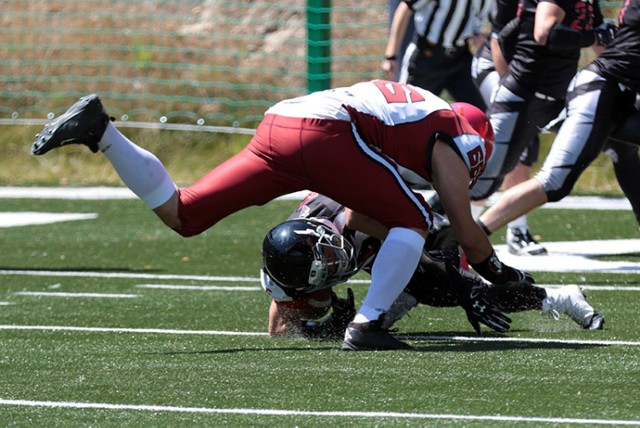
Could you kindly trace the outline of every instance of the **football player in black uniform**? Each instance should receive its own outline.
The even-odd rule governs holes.
[[[597,0],[523,0],[518,15],[516,41],[507,74],[501,81],[489,110],[490,119],[496,135],[496,145],[494,153],[477,184],[471,192],[472,200],[485,200],[501,186],[505,174],[514,168],[524,147],[545,125],[558,116],[564,106],[565,95],[569,84],[576,72],[581,48],[593,46],[597,52],[610,43],[615,34],[615,26],[603,23],[603,18]]]
[[[614,40],[599,57],[595,59],[575,76],[568,93],[567,117],[562,125],[540,172],[532,179],[506,191],[498,202],[480,217],[480,221],[487,231],[496,231],[510,220],[549,201],[558,201],[568,195],[581,174],[602,150],[606,150],[613,160],[617,179],[625,195],[629,200],[637,219],[640,224],[640,161],[638,157],[638,146],[640,142],[640,115],[636,108],[637,94],[640,89],[640,0],[626,0],[619,16],[620,27]]]
[[[483,44],[475,53],[472,65],[472,76],[474,83],[479,90],[487,106],[491,104],[492,95],[499,85],[501,78],[507,74],[508,66],[512,53],[510,49],[503,50],[500,44],[500,31],[513,31],[509,26],[516,26],[517,21],[513,19],[517,16],[519,0],[497,0],[495,13],[490,17],[491,29],[490,37],[486,38]],[[535,240],[529,230],[526,214],[511,221],[508,225],[506,240],[509,252],[516,255],[543,255],[547,254],[546,248]],[[537,132],[525,147],[513,169],[505,175],[503,188],[507,189],[530,178],[533,165],[538,161],[540,140]],[[485,206],[484,201],[477,201],[472,206],[472,212],[477,220]]]
[[[361,270],[369,272],[381,243],[379,239],[355,230],[358,225],[347,217],[343,206],[324,196],[312,192],[300,205],[287,220],[273,228],[264,239],[261,278],[262,286],[272,299],[269,314],[269,332],[272,336],[298,334],[313,337],[341,337],[355,310],[352,291],[348,289],[346,299],[338,298],[332,289],[336,285],[343,283]],[[391,307],[386,316],[384,327],[388,328],[415,306],[422,304],[438,307],[462,307],[476,332],[480,334],[480,322],[500,333],[507,331],[511,320],[502,312],[515,312],[529,310],[541,310],[556,317],[566,313],[584,329],[601,329],[605,319],[589,305],[578,287],[543,288],[528,284],[514,284],[506,286],[491,285],[478,276],[460,268],[457,243],[446,219],[436,215],[418,267],[405,289]],[[327,318],[318,323],[330,310],[334,309]]]

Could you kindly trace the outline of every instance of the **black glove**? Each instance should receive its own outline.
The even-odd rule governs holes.
[[[491,302],[487,295],[487,291],[491,285],[485,283],[481,278],[448,263],[447,266],[447,271],[451,284],[457,289],[459,305],[465,310],[468,320],[478,335],[482,334],[480,324],[481,323],[498,332],[504,332],[508,331],[512,320],[499,309],[499,307]]]
[[[612,23],[604,23],[599,26],[593,30],[595,34],[596,38],[596,43],[600,46],[606,47],[612,42],[616,35],[618,30],[618,27]]]
[[[346,329],[355,316],[356,312],[353,292],[351,288],[347,288],[347,298],[343,299],[339,298],[332,290],[331,297],[332,313],[324,320],[319,322],[311,320],[303,322],[302,328],[302,332],[305,337],[312,338],[321,338],[330,339],[343,337]]]
[[[483,261],[478,263],[470,263],[473,268],[485,279],[494,284],[503,285],[519,283],[524,283],[531,284],[535,283],[534,278],[528,273],[511,267],[502,263],[498,258],[494,250],[491,255]]]
[[[481,323],[497,332],[503,333],[509,331],[512,320],[497,307],[486,298],[485,294],[488,286],[482,287],[473,287],[467,296],[460,298],[460,302],[467,315],[468,320],[478,335],[482,335],[480,324]]]

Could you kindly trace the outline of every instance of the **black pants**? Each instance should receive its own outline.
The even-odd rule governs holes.
[[[405,53],[408,57],[403,61],[403,69],[400,74],[400,81],[428,90],[438,96],[446,89],[455,101],[469,103],[483,110],[487,107],[472,79],[471,70],[473,57],[469,50],[466,46],[451,51],[438,46],[429,46],[422,43],[418,44],[412,42]]]

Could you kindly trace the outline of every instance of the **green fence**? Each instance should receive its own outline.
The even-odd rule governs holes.
[[[173,126],[252,128],[266,109],[276,101],[333,85],[344,85],[380,76],[379,66],[386,39],[388,7],[384,0],[309,0],[292,0],[284,2],[196,0],[111,0],[57,0],[50,1],[0,0],[0,119],[4,123],[45,118],[59,113],[78,97],[91,92],[98,92],[118,120]]]
[[[244,130],[250,132],[267,108],[278,100],[333,86],[349,85],[357,81],[382,77],[379,66],[387,36],[388,0],[290,0],[281,2],[201,0],[0,0],[0,123],[28,123],[57,115],[80,96],[94,91],[100,94],[112,115],[130,125],[237,132]],[[621,2],[604,2],[607,15],[611,17]]]

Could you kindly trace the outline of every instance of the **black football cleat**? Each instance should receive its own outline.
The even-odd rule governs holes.
[[[81,98],[63,114],[51,122],[46,124],[42,132],[37,134],[31,149],[32,155],[42,155],[55,148],[70,144],[84,144],[95,154],[98,150],[98,144],[110,119],[104,109],[99,97],[94,93]]]
[[[413,350],[414,348],[407,344],[393,337],[390,333],[388,329],[382,327],[384,320],[384,314],[380,319],[364,323],[359,323],[351,322],[346,330],[344,339],[341,349],[345,351],[361,351],[384,350]]]

